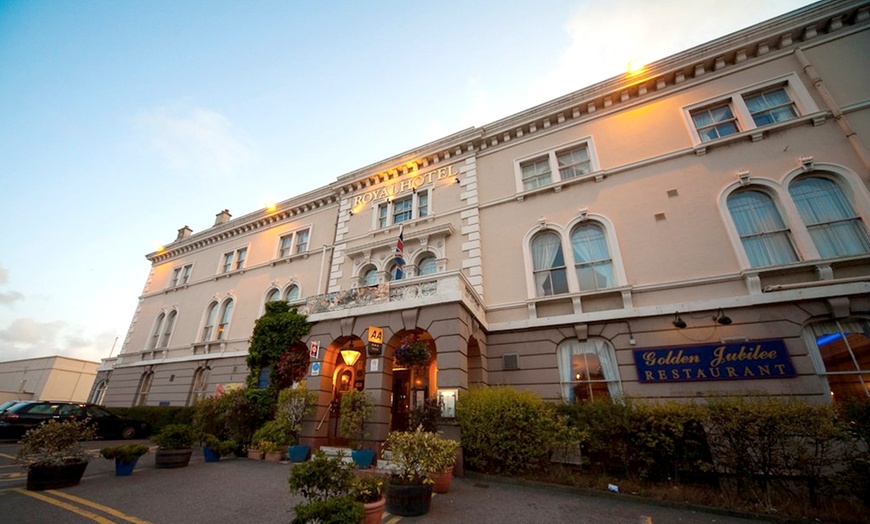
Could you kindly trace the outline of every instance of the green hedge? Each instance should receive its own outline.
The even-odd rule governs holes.
[[[159,432],[164,426],[172,424],[191,424],[193,416],[193,408],[189,407],[157,406],[137,406],[128,408],[109,408],[112,412],[125,417],[146,422],[150,425],[152,434]]]

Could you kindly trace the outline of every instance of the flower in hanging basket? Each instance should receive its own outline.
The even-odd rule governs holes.
[[[428,366],[431,360],[431,354],[428,345],[416,335],[409,335],[403,339],[398,347],[395,351],[394,357],[397,364],[403,367],[423,367]]]

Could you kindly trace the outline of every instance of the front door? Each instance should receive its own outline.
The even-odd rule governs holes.
[[[410,393],[410,370],[406,369],[400,369],[393,372],[392,407],[391,431],[404,431],[408,430],[411,397]]]

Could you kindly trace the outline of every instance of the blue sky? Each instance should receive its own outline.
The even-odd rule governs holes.
[[[0,287],[0,361],[58,354],[94,360],[119,352],[150,268],[143,255],[172,240],[184,224],[198,232],[212,226],[215,214],[227,207],[235,217],[329,183],[343,174],[471,126],[480,126],[624,72],[630,59],[656,60],[808,4],[799,0],[619,0],[607,2],[578,0],[420,1],[78,1],[0,0]]]

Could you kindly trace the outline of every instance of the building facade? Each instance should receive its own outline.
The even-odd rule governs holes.
[[[376,401],[374,440],[406,424],[409,407],[436,395],[450,404],[475,383],[528,389],[548,400],[572,402],[625,395],[655,399],[693,399],[725,394],[796,396],[822,402],[870,395],[870,52],[870,3],[840,0],[815,4],[709,43],[478,128],[468,129],[339,177],[332,184],[238,218],[219,212],[213,228],[196,233],[182,227],[175,241],[147,256],[153,265],[120,355],[103,361],[95,388],[104,390],[106,405],[189,405],[197,398],[245,382],[245,355],[254,323],[269,300],[287,300],[308,315],[313,327],[306,342],[313,357],[307,385],[320,393],[317,416],[304,435],[315,444],[334,439],[328,406],[345,388],[363,388]],[[435,357],[425,370],[395,366],[394,350],[411,335],[426,343]],[[359,351],[360,359],[349,366],[339,352],[345,348]],[[380,352],[366,343],[383,338]],[[401,261],[395,256],[400,237],[403,245]]]
[[[37,400],[82,402],[89,401],[89,396],[92,392],[99,363],[90,361],[60,356],[53,356],[0,362],[0,403],[15,400]]]

